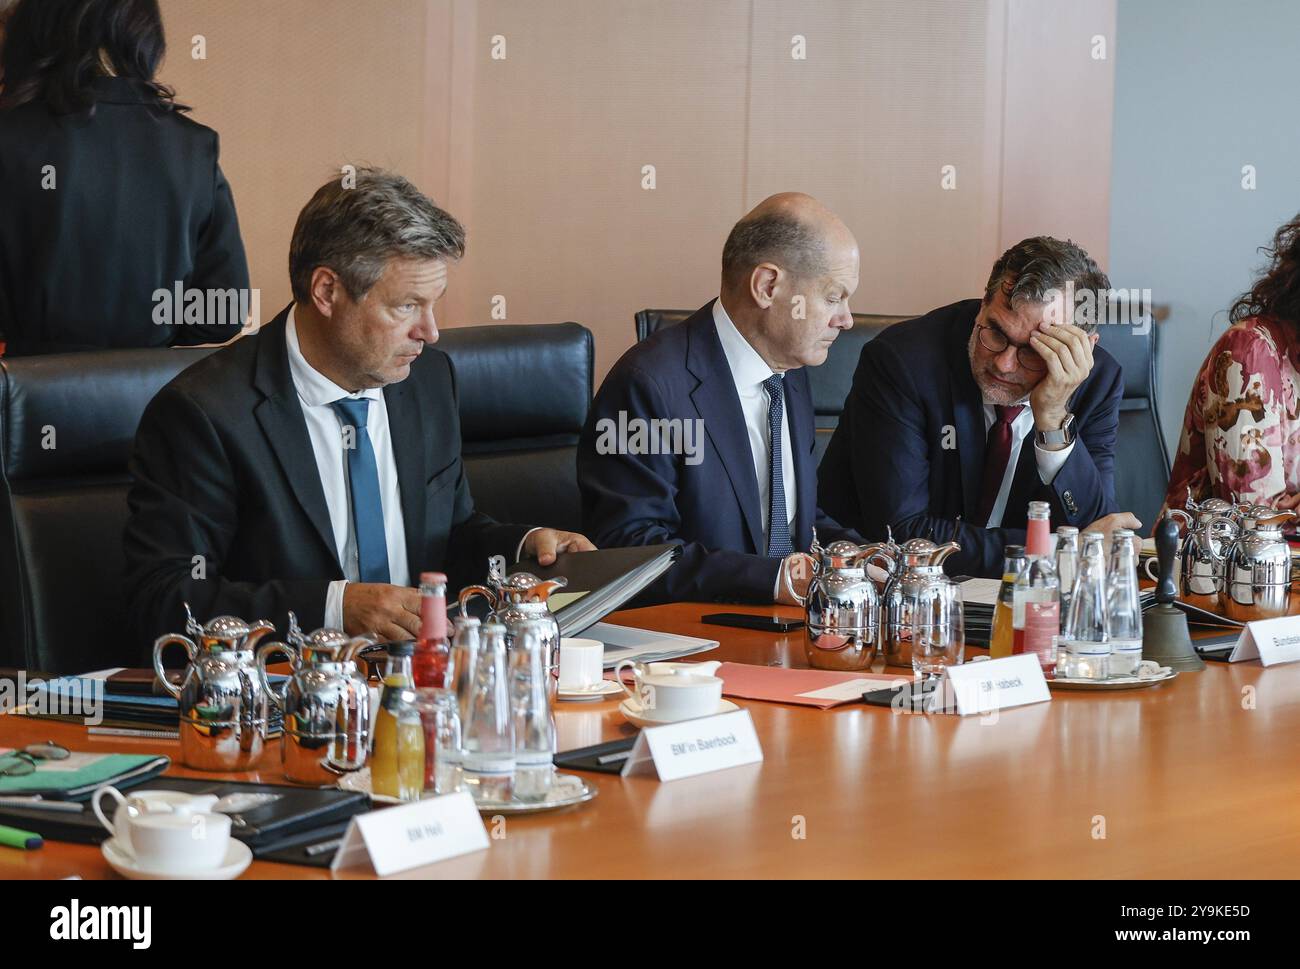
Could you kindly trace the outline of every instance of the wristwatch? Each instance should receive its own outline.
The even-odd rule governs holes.
[[[1036,431],[1036,442],[1043,447],[1057,448],[1070,445],[1074,440],[1073,424],[1075,419],[1073,413],[1067,413],[1059,429],[1046,431]]]

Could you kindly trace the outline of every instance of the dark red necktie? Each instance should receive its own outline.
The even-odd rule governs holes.
[[[986,444],[985,461],[978,522],[982,525],[987,525],[1001,487],[1007,465],[1010,458],[1012,436],[1011,425],[1025,408],[1025,405],[1005,406],[995,405],[996,420],[989,430]]]

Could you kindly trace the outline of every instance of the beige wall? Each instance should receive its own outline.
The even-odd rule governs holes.
[[[594,330],[600,375],[633,340],[632,313],[642,307],[697,307],[715,294],[721,245],[733,221],[768,193],[795,189],[814,193],[842,215],[861,241],[863,272],[854,310],[915,313],[978,292],[993,258],[1010,242],[1038,231],[1072,236],[1105,262],[1113,63],[1090,58],[1089,38],[1103,32],[1113,48],[1114,0],[820,0],[530,0],[162,0],[171,50],[162,75],[222,137],[223,165],[235,191],[255,285],[263,290],[263,318],[288,300],[287,247],[295,215],[315,187],[346,163],[378,163],[401,170],[467,224],[470,245],[440,314],[444,325],[490,322],[494,297],[504,297],[507,323],[575,319]],[[206,38],[206,60],[190,57],[195,33]],[[956,167],[956,190],[940,186],[944,165]],[[793,36],[805,37],[806,59],[791,58]],[[656,188],[641,188],[644,165],[655,166]],[[505,59],[491,57],[495,36],[505,37]]]

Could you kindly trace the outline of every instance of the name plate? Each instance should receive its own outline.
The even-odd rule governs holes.
[[[369,862],[377,875],[382,876],[489,848],[488,835],[470,794],[458,792],[353,816],[330,868],[336,870]]]
[[[1229,663],[1259,658],[1264,667],[1300,660],[1300,616],[1289,616],[1249,622],[1240,635],[1229,658]]]
[[[1036,654],[1022,654],[993,660],[968,663],[947,668],[944,682],[943,710],[956,710],[959,715],[985,714],[997,710],[1051,700],[1051,695]]]
[[[763,755],[749,712],[744,709],[714,716],[655,727],[643,728],[622,771],[623,776],[654,773],[664,782],[763,761]]]

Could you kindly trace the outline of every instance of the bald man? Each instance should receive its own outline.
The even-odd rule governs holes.
[[[810,546],[814,525],[822,542],[856,536],[822,514],[816,504],[813,407],[805,367],[821,365],[838,333],[853,326],[848,302],[859,281],[859,251],[853,235],[835,215],[808,195],[789,193],[769,197],[734,226],[723,249],[720,294],[680,325],[668,327],[628,351],[611,370],[596,397],[578,450],[578,478],[583,500],[584,530],[601,548],[679,542],[683,551],[678,563],[636,601],[638,605],[667,601],[794,602],[791,581],[802,594],[808,578],[799,569],[782,569],[783,561]]]

